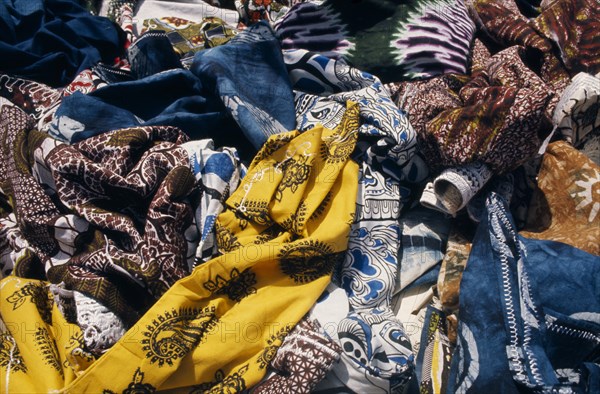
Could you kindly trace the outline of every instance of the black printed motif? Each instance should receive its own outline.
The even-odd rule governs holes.
[[[344,252],[334,253],[331,247],[326,244],[319,241],[309,240],[295,242],[285,246],[279,255],[281,268],[284,273],[289,276],[297,283],[304,283],[312,281],[322,276],[331,274],[334,268],[343,258]]]
[[[322,216],[325,211],[331,202],[332,200],[332,193],[328,192],[325,197],[321,203],[317,208],[311,217],[313,220]]]
[[[269,201],[259,201],[247,200],[240,204],[236,204],[236,208],[238,212],[242,214],[246,218],[254,222],[261,225],[268,225],[272,222],[269,216],[268,207]],[[240,227],[244,229],[247,223],[243,226],[241,222]]]
[[[210,280],[204,283],[203,286],[214,294],[227,295],[231,300],[239,302],[245,297],[251,294],[255,294],[257,288],[253,287],[257,282],[255,273],[253,273],[249,267],[240,273],[237,268],[233,268],[230,273],[230,279],[224,279],[221,275],[217,275],[214,280]]]
[[[303,229],[307,219],[306,214],[307,216],[307,206],[303,200],[298,207],[297,211],[288,218],[283,221],[281,225],[289,231],[298,235],[301,235]]]
[[[172,366],[173,362],[183,357],[200,342],[205,333],[215,325],[217,321],[214,307],[207,307],[202,309],[192,308],[180,308],[178,312],[174,309],[159,316],[147,327],[147,331],[142,333],[146,338],[142,340],[143,350],[146,351],[146,357],[153,364],[157,362],[160,368],[166,363]]]
[[[148,383],[143,383],[144,378],[145,374],[141,371],[139,367],[135,371],[132,382],[128,386],[123,392],[123,394],[151,394],[156,392],[156,388]]]
[[[34,337],[36,345],[40,354],[41,354],[45,364],[49,366],[59,372],[62,377],[64,374],[60,360],[60,356],[57,349],[56,345],[54,341],[50,336],[49,332],[43,327],[39,327],[35,333]]]
[[[233,251],[241,246],[236,236],[227,227],[219,225],[218,221],[215,226],[216,232],[217,244],[220,251],[225,253]]]
[[[188,393],[191,394],[202,394],[206,393],[207,390],[209,390],[217,384],[223,381],[225,377],[223,370],[219,369],[215,372],[215,377],[213,381],[203,383],[199,385],[193,386],[192,390]]]
[[[227,376],[226,377],[222,369],[216,371],[214,381],[203,383],[194,387],[189,394],[220,394],[239,393],[246,389],[245,381],[242,376],[245,374],[248,369],[248,363],[234,373]]]
[[[250,168],[254,167],[258,163],[268,157],[272,156],[274,152],[281,148],[290,142],[298,134],[295,132],[286,132],[270,136],[268,140],[264,143],[261,149],[255,156],[251,163]]]
[[[30,302],[34,303],[43,321],[48,324],[51,324],[52,320],[52,311],[53,299],[49,295],[46,287],[40,283],[29,282],[5,299],[13,305],[13,310],[15,310],[22,306],[28,297]]]
[[[275,224],[269,227],[262,232],[258,235],[256,237],[253,243],[258,245],[266,243],[272,240],[277,237],[281,234],[283,230],[280,226]]]
[[[281,201],[283,196],[283,191],[289,188],[293,194],[295,193],[300,185],[304,183],[308,180],[310,174],[311,168],[307,163],[309,156],[303,155],[298,157],[298,159],[291,158],[284,162],[281,167],[283,173],[283,177],[277,189],[275,196],[277,201]]]
[[[276,333],[270,336],[270,337],[267,341],[267,345],[264,350],[262,354],[257,359],[260,369],[263,369],[267,367],[275,356],[281,344],[285,338],[294,327],[292,324],[288,324],[281,329]]]
[[[18,348],[16,342],[12,336],[8,332],[0,333],[0,366],[3,368],[8,370],[12,373],[16,372],[20,372],[27,373],[27,368],[25,364]]]

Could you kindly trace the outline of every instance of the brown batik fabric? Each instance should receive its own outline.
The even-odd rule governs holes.
[[[446,74],[426,80],[396,83],[392,97],[397,106],[407,112],[409,120],[414,129],[419,133],[424,133],[427,123],[445,110],[457,108],[462,105],[458,92],[464,85],[468,77],[463,75],[455,74]]]
[[[25,242],[11,242],[26,247],[16,254],[14,274],[32,277],[31,272],[38,272],[54,283],[64,282],[67,287],[97,299],[130,325],[177,280],[189,274],[187,258],[188,243],[184,235],[193,222],[193,210],[188,198],[195,185],[187,151],[179,145],[188,139],[181,131],[172,127],[143,127],[118,130],[90,138],[74,145],[67,145],[33,129],[32,119],[17,107],[4,106],[1,111],[0,136],[4,142],[0,162],[0,184],[5,201],[10,201],[14,216],[6,215],[4,224],[10,225],[13,218],[19,231],[13,228],[14,237],[21,236]],[[12,253],[10,242],[5,247]]]
[[[471,63],[470,74],[474,75],[478,72],[484,70],[486,66],[492,55],[491,55],[490,51],[481,40],[477,38],[474,40],[473,47],[471,53]]]
[[[277,373],[271,376],[260,384],[253,390],[253,394],[275,394],[310,393],[317,384],[322,380],[333,365],[340,357],[341,349],[339,345],[325,334],[318,322],[305,317],[296,326],[285,338],[272,361],[271,366]]]
[[[498,44],[504,47],[508,47],[516,45],[531,48],[535,48],[543,52],[547,52],[551,51],[552,47],[550,42],[538,34],[530,24],[527,17],[521,13],[518,7],[513,0],[474,0],[467,3],[472,17],[476,24],[478,30]]]
[[[59,252],[58,242],[52,237],[52,229],[54,222],[59,219],[60,213],[50,198],[32,175],[29,166],[29,158],[26,149],[29,131],[33,126],[34,120],[17,107],[5,105],[0,110],[0,140],[4,142],[0,147],[0,188],[2,192],[2,199],[10,206],[0,223],[1,232],[7,237],[7,242],[2,244],[6,249],[14,245],[19,247],[14,256],[17,260],[12,263],[15,271],[35,277],[42,273],[41,261]],[[27,239],[23,239],[23,234],[27,234]],[[7,253],[3,251],[3,257]]]
[[[523,62],[524,51],[522,47],[515,46],[501,51],[491,58],[484,69],[474,75],[470,81],[460,90],[459,96],[463,104],[457,108],[445,110],[427,123],[425,132],[418,133],[421,145],[430,166],[434,168],[463,165],[477,161],[487,164],[496,173],[504,173],[517,167],[535,155],[543,139],[552,130],[548,115],[552,112],[549,103],[556,98],[556,94],[532,71]]]
[[[528,220],[525,230],[519,233],[524,236],[530,238],[551,240],[566,243],[593,254],[600,255],[600,191],[600,167],[567,143],[562,141],[551,143],[544,156],[538,178],[538,189],[534,193],[529,209]]]
[[[600,9],[596,0],[557,0],[543,3],[539,9],[529,8],[529,14],[525,16],[513,0],[475,0],[469,3],[470,12],[480,32],[488,38],[504,47],[517,45],[537,51],[538,62],[541,61],[540,76],[557,91],[564,89],[569,82],[570,78],[582,71],[594,74],[600,71],[600,43],[597,37],[600,26]]]
[[[600,41],[598,37],[600,30],[600,6],[597,0],[556,0],[544,7],[541,14],[530,22],[532,27],[542,36],[552,43],[554,48],[558,48],[560,58],[572,76],[580,72],[586,72],[592,74],[600,73]]]

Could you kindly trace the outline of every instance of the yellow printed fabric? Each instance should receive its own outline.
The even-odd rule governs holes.
[[[47,282],[10,276],[0,281],[0,316],[3,324],[0,324],[0,393],[45,393],[62,389],[92,364],[95,359],[84,347],[83,334],[78,326],[67,322],[55,303]]]
[[[196,268],[191,275],[175,283],[139,321],[106,353],[77,376],[74,372],[60,372],[45,363],[45,350],[31,344],[31,337],[16,335],[10,337],[8,346],[19,350],[24,363],[5,362],[5,341],[3,336],[1,379],[9,384],[1,390],[46,392],[59,389],[72,393],[93,392],[113,393],[170,390],[177,392],[238,392],[259,382],[284,337],[312,306],[330,281],[331,272],[343,257],[354,212],[358,181],[358,165],[349,159],[356,142],[359,110],[357,104],[349,103],[343,121],[334,131],[319,126],[302,133],[294,131],[271,137],[255,158],[241,184],[227,202],[228,208],[218,218],[216,227],[219,246],[224,254]],[[55,353],[59,363],[65,364],[70,339],[53,331],[55,324],[66,324],[54,306],[52,322],[45,322],[40,314],[29,313],[36,304],[27,302],[15,310],[6,298],[28,281],[12,277],[2,281],[2,318],[12,334],[9,322],[26,321],[32,325],[39,323],[56,342]],[[14,370],[27,367],[26,374]]]

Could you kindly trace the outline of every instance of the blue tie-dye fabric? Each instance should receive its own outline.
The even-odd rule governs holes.
[[[594,393],[600,392],[600,280],[600,258],[568,245],[557,242],[528,239],[518,235],[506,201],[492,191],[486,202],[486,213],[478,228],[460,287],[460,306],[458,343],[452,361],[449,392],[464,393],[500,392],[507,393],[527,392]]]

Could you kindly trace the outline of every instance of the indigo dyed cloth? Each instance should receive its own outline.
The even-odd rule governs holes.
[[[448,73],[466,73],[471,43],[476,29],[463,2],[458,0],[364,1],[326,0],[322,1],[309,1],[294,5],[286,15],[275,24],[283,49],[302,49],[317,52],[329,57],[346,60],[355,67],[378,76],[384,82],[427,77]]]
[[[200,52],[195,57],[190,70],[179,69],[166,71],[133,81],[113,84],[97,90],[89,95],[77,94],[65,98],[56,112],[50,132],[55,138],[72,143],[109,130],[142,125],[175,126],[187,133],[193,139],[212,138],[217,146],[228,146],[235,140],[245,155],[252,157],[269,136],[295,128],[295,114],[292,90],[282,57],[278,42],[267,25],[260,23],[245,30],[226,44]],[[147,46],[146,58],[152,58],[158,54],[155,46]]]
[[[179,60],[179,56],[175,52],[166,34],[160,31],[150,31],[140,36],[133,44],[128,47],[127,55],[132,76],[136,79],[140,79],[149,76],[171,69],[182,68],[182,64]]]
[[[124,53],[125,34],[121,29],[106,18],[93,16],[75,0],[3,0],[0,4],[0,71],[47,84],[53,87],[64,86],[71,82],[75,75],[101,61],[111,64]]]
[[[399,271],[396,278],[396,291],[401,291],[414,282],[426,280],[423,276],[431,270],[442,261],[450,228],[450,220],[440,212],[420,207],[416,207],[404,213],[400,219],[401,231],[401,245],[399,249]],[[435,276],[433,283],[437,277]]]
[[[236,121],[255,148],[259,149],[269,136],[284,132],[296,128],[293,95],[290,82],[281,52],[279,43],[272,29],[265,23],[261,22],[248,28],[224,45],[199,52],[195,57],[190,70],[198,77],[209,94],[220,98],[229,113]]]
[[[448,380],[450,369],[452,352],[454,347],[449,339],[446,314],[440,307],[429,304],[427,308],[424,320],[419,351],[416,362],[420,385],[420,394],[426,394],[447,393]]]
[[[458,346],[453,356],[448,392],[496,392],[513,393],[527,391],[537,392],[594,393],[600,390],[599,350],[600,346],[600,258],[563,243],[528,239],[517,234],[515,226],[504,199],[492,191],[487,200],[487,211],[478,228],[468,262],[461,281]]]

